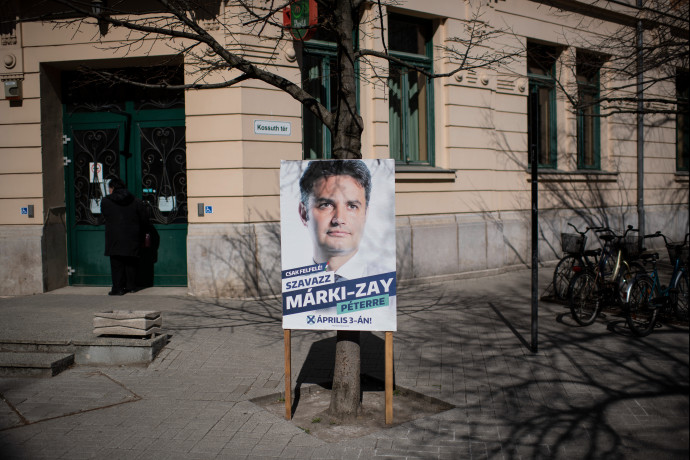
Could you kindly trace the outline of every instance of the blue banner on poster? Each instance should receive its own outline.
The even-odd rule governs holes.
[[[388,306],[389,304],[388,297],[396,295],[396,273],[392,272],[353,280],[342,281],[322,286],[283,293],[283,316],[337,307],[337,313],[358,312],[365,309],[373,307],[374,298],[376,298],[376,306]],[[379,305],[379,296],[384,296],[386,301],[382,300]]]

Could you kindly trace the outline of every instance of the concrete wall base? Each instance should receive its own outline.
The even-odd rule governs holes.
[[[17,295],[29,295],[44,292],[42,246],[43,228],[39,225],[13,225],[11,226],[0,226],[0,277],[0,295],[12,296]]]
[[[497,212],[493,213],[400,217],[396,223],[397,272],[400,282],[422,283],[499,273],[529,266],[531,259],[531,225],[529,212]],[[190,225],[188,235],[188,271],[190,293],[197,296],[221,298],[227,297],[242,298],[270,297],[280,294],[280,228],[278,223],[264,224],[226,224]],[[540,211],[539,257],[541,262],[548,263],[561,257],[560,233],[569,232],[568,221],[584,230],[585,226],[606,225],[618,230],[624,229],[626,225],[637,225],[636,208],[610,208],[603,212],[577,212],[572,210]],[[651,206],[646,209],[647,232],[659,230],[679,240],[688,230],[688,209],[669,206]],[[597,246],[596,238],[592,237],[589,245]]]
[[[528,266],[530,262],[530,216],[528,212],[488,212],[479,214],[398,217],[396,224],[397,271],[399,281],[454,278],[462,274]],[[256,224],[189,224],[187,240],[188,284],[190,294],[203,297],[222,298],[266,297],[281,294],[280,226],[277,222]],[[46,239],[41,226],[0,226],[0,295],[29,295],[44,292],[54,283],[46,283],[45,257],[41,255]],[[540,212],[539,256],[542,263],[557,259],[561,256],[560,233],[569,232],[568,221],[582,229],[589,225],[604,225],[623,230],[627,224],[637,226],[636,208],[608,208],[597,213],[562,210]],[[675,240],[681,239],[688,230],[688,208],[675,206],[648,206],[645,211],[648,234],[660,230]],[[663,248],[663,241],[654,241],[652,247]],[[589,245],[597,246],[593,236]]]

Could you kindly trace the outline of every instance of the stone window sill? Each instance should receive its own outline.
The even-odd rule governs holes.
[[[410,165],[396,164],[395,169],[396,176],[395,181],[398,183],[418,183],[441,182],[455,182],[456,178],[456,174],[455,170],[450,170],[431,166],[415,165]]]
[[[619,173],[615,172],[592,170],[562,171],[553,169],[540,169],[538,172],[538,181],[550,183],[569,183],[586,182],[590,183],[595,182],[601,183],[612,182],[617,182]],[[527,170],[528,176],[526,181],[531,182],[531,171]]]

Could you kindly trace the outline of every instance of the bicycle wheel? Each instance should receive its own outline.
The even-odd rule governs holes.
[[[599,286],[597,284],[595,276],[589,272],[582,272],[574,276],[569,287],[569,305],[572,316],[579,325],[586,326],[592,324],[600,312],[601,304],[601,298]]]
[[[649,276],[643,275],[637,277],[634,281],[630,289],[630,294],[628,300],[628,305],[626,311],[626,320],[629,328],[634,335],[640,337],[647,336],[654,330],[660,306],[652,306],[652,299],[656,297],[656,292],[653,281]]]
[[[560,260],[555,269],[553,275],[553,284],[555,297],[560,300],[566,300],[567,298],[569,284],[574,274],[575,274],[574,268],[583,264],[578,259],[578,258],[572,255],[567,255]]]
[[[645,271],[643,266],[636,262],[631,262],[629,265],[621,264],[620,272],[617,280],[618,292],[618,296],[615,297],[619,307],[625,307],[627,294],[631,285],[637,276],[643,274]]]
[[[688,304],[690,284],[688,272],[683,272],[678,280],[677,284],[674,291],[672,291],[672,299],[671,299],[675,315],[677,319],[683,322],[688,322]]]

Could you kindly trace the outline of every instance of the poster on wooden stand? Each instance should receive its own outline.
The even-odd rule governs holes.
[[[280,178],[282,303],[286,366],[286,418],[291,418],[290,333],[291,329],[373,331],[386,332],[386,423],[392,423],[392,400],[389,421],[388,394],[390,377],[390,391],[392,399],[392,333],[397,330],[396,295],[395,194],[395,160],[337,160],[281,161]]]

